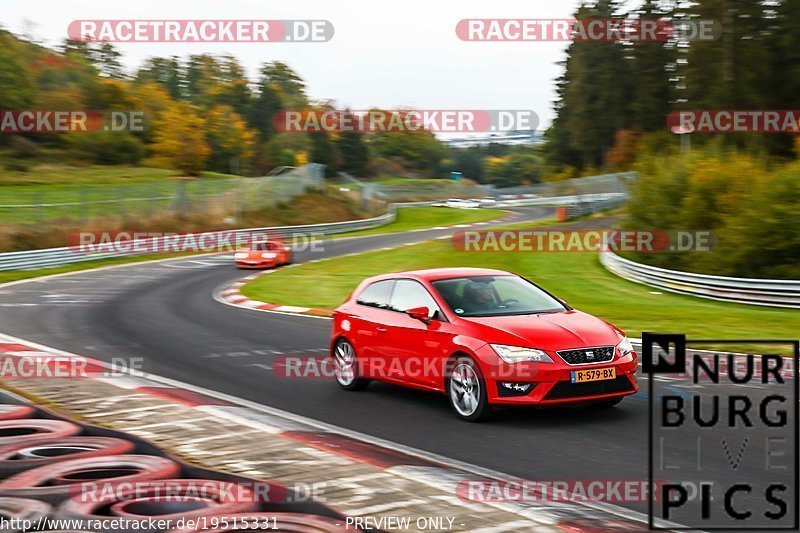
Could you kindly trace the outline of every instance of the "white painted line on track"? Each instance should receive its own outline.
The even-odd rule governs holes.
[[[366,443],[385,448],[423,459],[473,475],[501,481],[513,481],[524,482],[520,478],[498,471],[474,465],[434,453],[418,449],[310,418],[294,413],[223,393],[176,380],[148,373],[136,372],[137,377],[179,389],[183,389],[214,398],[294,423],[299,423],[316,429],[349,437]],[[642,523],[648,523],[648,518],[646,514],[604,502],[576,502],[576,504]],[[16,343],[25,344],[36,349],[69,357],[83,357],[75,354],[9,335],[0,333],[0,338],[4,338]],[[243,418],[225,410],[219,410],[219,415],[242,423]],[[252,419],[243,419],[249,424],[260,424]],[[130,374],[130,369],[119,369]]]

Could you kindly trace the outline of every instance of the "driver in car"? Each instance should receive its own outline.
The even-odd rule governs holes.
[[[471,283],[465,287],[464,294],[464,299],[463,306],[468,313],[478,313],[498,308],[493,289],[489,283]]]

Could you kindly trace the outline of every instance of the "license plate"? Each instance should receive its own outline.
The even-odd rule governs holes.
[[[615,367],[608,368],[592,369],[571,371],[571,383],[580,383],[594,381],[614,379],[616,376]]]

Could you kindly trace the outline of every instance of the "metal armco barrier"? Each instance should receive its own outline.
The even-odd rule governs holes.
[[[397,208],[430,205],[430,202],[413,202],[407,203],[390,205],[387,213],[380,216],[366,219],[320,224],[256,228],[243,229],[213,232],[201,232],[197,234],[221,235],[226,234],[243,234],[263,232],[278,235],[285,238],[307,235],[329,235],[378,227],[389,223],[395,220]],[[68,247],[46,249],[4,253],[0,253],[0,271],[21,270],[29,270],[62,266],[87,261],[113,257],[144,255],[135,251],[128,253],[122,253],[118,251],[106,253],[81,253]],[[164,237],[141,241],[146,244],[156,245],[164,242]]]
[[[705,298],[755,305],[774,307],[800,308],[800,280],[781,280],[723,277],[664,269],[635,262],[621,257],[611,252],[600,253],[600,261],[607,270],[627,280],[673,292]]]

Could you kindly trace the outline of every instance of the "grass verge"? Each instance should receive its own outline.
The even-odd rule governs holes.
[[[436,207],[409,207],[399,209],[395,221],[387,225],[369,229],[333,235],[334,238],[403,232],[414,230],[459,224],[470,224],[495,219],[504,215],[506,211],[491,209],[456,209]]]
[[[448,239],[383,251],[369,252],[355,257],[335,258],[282,270],[259,278],[243,287],[241,292],[250,298],[272,303],[332,309],[340,304],[363,278],[382,273],[422,268],[467,266],[493,268],[511,271],[526,277],[566,300],[573,306],[611,322],[637,337],[644,331],[681,332],[692,338],[773,338],[796,339],[800,330],[800,314],[796,310],[768,308],[721,302],[657,291],[649,287],[624,280],[606,271],[594,253],[480,253],[455,251]]]

